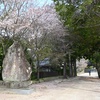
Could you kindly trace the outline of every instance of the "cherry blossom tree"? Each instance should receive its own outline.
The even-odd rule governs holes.
[[[64,41],[61,37],[65,36],[66,30],[63,26],[61,21],[59,19],[57,15],[53,5],[49,6],[44,4],[42,7],[37,6],[37,3],[34,1],[36,0],[2,0],[2,2],[0,4],[1,9],[0,12],[0,36],[3,37],[8,36],[11,40],[11,38],[15,41],[20,41],[24,43],[25,47],[28,47],[26,48],[31,49],[31,51],[30,55],[32,59],[35,59],[36,57],[37,67],[36,65],[38,74],[37,77],[39,80],[39,61],[46,57],[50,56],[50,53],[52,54],[54,48],[57,48],[53,45],[57,42],[61,45]],[[65,46],[66,45],[62,45],[62,48],[64,48]],[[64,50],[62,49],[62,52],[65,52],[65,48]],[[49,53],[47,53],[48,51]],[[63,42],[60,42],[61,41]]]
[[[31,37],[32,36],[30,39],[31,43],[33,40],[33,50],[34,48],[36,53],[37,68],[40,68],[38,67],[39,65],[39,61],[41,58],[41,50],[44,50],[44,48],[49,47],[51,48],[48,49],[52,54],[52,50],[51,50],[53,46],[52,46],[50,47],[50,44],[51,45],[55,44],[51,42],[54,41],[55,43],[58,37],[59,41],[60,41],[61,38],[60,37],[65,35],[65,31],[66,32],[56,13],[54,7],[55,6],[45,6],[42,8],[30,8],[27,14],[28,19],[30,19],[30,28],[32,33]],[[46,57],[50,56],[49,54],[48,56],[45,51],[43,51],[45,52],[42,54],[47,56],[43,56]],[[47,42],[47,41],[49,41],[48,45]],[[32,46],[31,44],[31,48],[32,50]],[[55,46],[54,48],[56,48]],[[38,76],[39,78],[39,75]]]

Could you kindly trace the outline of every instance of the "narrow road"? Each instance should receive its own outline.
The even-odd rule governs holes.
[[[97,73],[95,72],[90,74],[92,75],[90,77],[88,73],[86,73],[80,74],[80,75],[74,78],[68,79],[60,79],[52,81],[40,83],[39,84],[35,84],[31,86],[30,85],[30,89],[34,89],[34,92],[31,94],[26,94],[28,95],[22,94],[16,94],[8,93],[0,91],[0,100],[100,100],[100,79],[97,78]]]

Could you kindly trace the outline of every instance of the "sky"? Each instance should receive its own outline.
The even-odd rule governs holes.
[[[34,0],[37,2],[36,6],[42,7],[45,3],[50,5],[51,4],[53,3],[53,0]],[[0,13],[2,9],[1,8],[3,8],[3,5],[0,5],[0,11]]]
[[[36,0],[38,1],[40,6],[43,6],[45,4],[43,3],[50,4],[54,2],[51,0]]]

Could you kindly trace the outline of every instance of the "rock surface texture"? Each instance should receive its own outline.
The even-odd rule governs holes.
[[[30,64],[28,62],[25,57],[23,50],[21,46],[18,42],[14,42],[9,48],[7,53],[5,57],[3,62],[3,66],[2,77],[4,82],[24,82],[29,80],[32,72]]]

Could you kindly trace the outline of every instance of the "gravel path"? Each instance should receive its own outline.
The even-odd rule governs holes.
[[[100,79],[97,78],[97,73],[92,73],[90,77],[88,74],[89,73],[85,73],[83,74],[77,75],[79,76],[74,78],[68,79],[60,79],[52,81],[40,83],[38,84],[34,84],[30,86],[30,89],[33,89],[33,92],[30,94],[10,93],[12,92],[6,91],[0,91],[0,100],[100,100]]]

